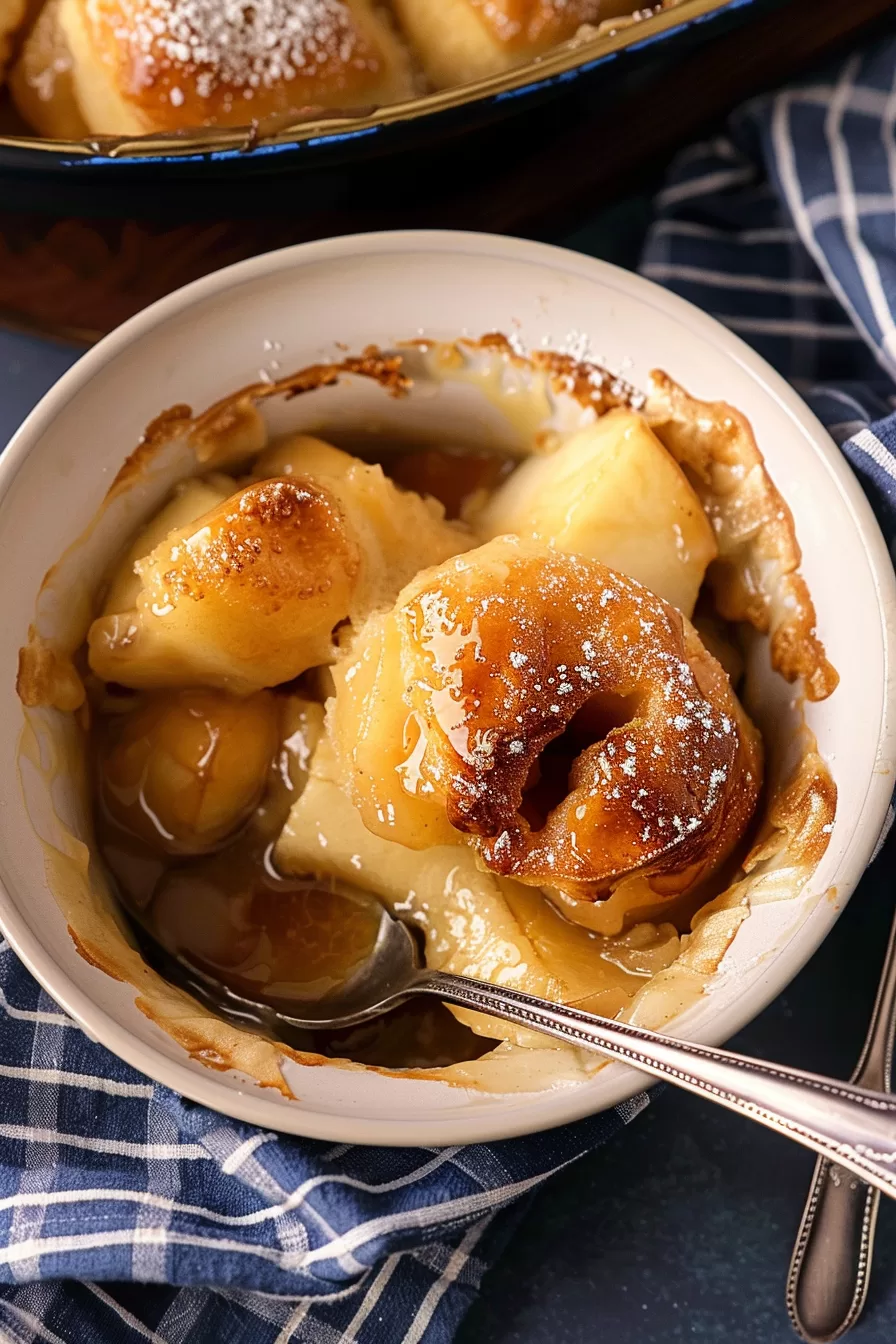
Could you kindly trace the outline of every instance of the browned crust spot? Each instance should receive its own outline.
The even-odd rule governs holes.
[[[115,959],[95,942],[89,942],[81,938],[70,923],[67,930],[78,953],[89,965],[105,973],[112,979],[122,983],[126,982],[126,977],[122,974],[119,966]]]
[[[248,1073],[259,1086],[273,1088],[288,1100],[297,1100],[283,1076],[278,1063],[278,1049],[268,1042],[226,1025],[196,1009],[192,1019],[179,1018],[139,993],[134,1004],[142,1014],[183,1047],[190,1057],[208,1068],[224,1073],[232,1069]],[[192,1006],[191,1001],[184,995],[184,1004]],[[192,1025],[197,1019],[202,1026]],[[225,1042],[224,1036],[232,1038]]]
[[[288,600],[302,600],[326,593],[333,586],[335,566],[349,579],[355,579],[362,565],[359,549],[348,535],[341,510],[331,494],[304,476],[266,480],[245,488],[209,520],[210,541],[199,555],[182,557],[178,566],[163,575],[164,583],[181,596],[198,601],[213,589],[221,589],[230,581],[239,580],[261,591],[258,596],[270,610],[279,610]]]

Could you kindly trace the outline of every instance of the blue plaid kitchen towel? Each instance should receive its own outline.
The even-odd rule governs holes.
[[[385,1150],[301,1141],[229,1121],[150,1083],[82,1035],[0,944],[0,1339],[11,1344],[135,1344],[139,1341],[239,1344],[446,1344],[524,1205],[522,1196],[588,1149],[611,1138],[646,1100],[545,1135],[462,1149]],[[882,42],[805,82],[750,104],[731,119],[725,134],[684,151],[672,165],[644,251],[642,271],[712,313],[788,375],[828,426],[860,477],[889,539],[896,536],[896,276],[896,40]]]

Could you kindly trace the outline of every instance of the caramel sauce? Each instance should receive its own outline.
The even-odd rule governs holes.
[[[167,871],[157,885],[148,911],[158,940],[171,951],[187,953],[195,963],[246,996],[280,1002],[314,1000],[338,988],[360,970],[373,952],[381,921],[377,903],[336,890],[314,880],[286,880],[260,866],[254,856],[237,846],[204,863]]]

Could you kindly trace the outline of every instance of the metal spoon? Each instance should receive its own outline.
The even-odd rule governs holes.
[[[796,1332],[810,1344],[829,1344],[850,1330],[862,1313],[868,1291],[880,1192],[842,1169],[842,1163],[819,1156],[812,1179],[789,1270],[786,1293],[787,1309]],[[850,1082],[890,1093],[896,1017],[896,922],[894,918],[875,1003],[864,1046]]]
[[[889,1095],[717,1049],[681,1041],[626,1023],[607,1019],[495,984],[423,968],[413,932],[384,908],[372,954],[359,971],[341,987],[316,1000],[282,1003],[256,1001],[237,993],[186,959],[163,948],[143,926],[131,921],[145,959],[170,981],[181,986],[222,1016],[288,1044],[292,1033],[314,1030],[337,1030],[372,1020],[417,994],[432,995],[447,1003],[495,1016],[626,1062],[647,1073],[704,1096],[789,1137],[833,1161],[891,1197],[896,1198],[896,1100]],[[356,898],[365,895],[342,884],[333,885]]]

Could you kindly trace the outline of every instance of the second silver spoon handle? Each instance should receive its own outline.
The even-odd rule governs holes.
[[[645,1073],[664,1078],[774,1129],[832,1160],[896,1199],[896,1102],[892,1097],[724,1051],[665,1037],[627,1023],[607,1020],[563,1004],[554,1005],[512,989],[446,973],[423,971],[409,992],[432,994],[452,1004],[499,1017],[627,1062]]]
[[[813,1175],[788,1274],[786,1304],[795,1330],[810,1344],[827,1344],[845,1334],[859,1318],[867,1295],[880,1192],[842,1170],[842,1165],[820,1157]],[[880,1092],[890,1091],[894,1034],[896,1027],[896,922],[894,918],[874,1008],[860,1059],[850,1082]]]

